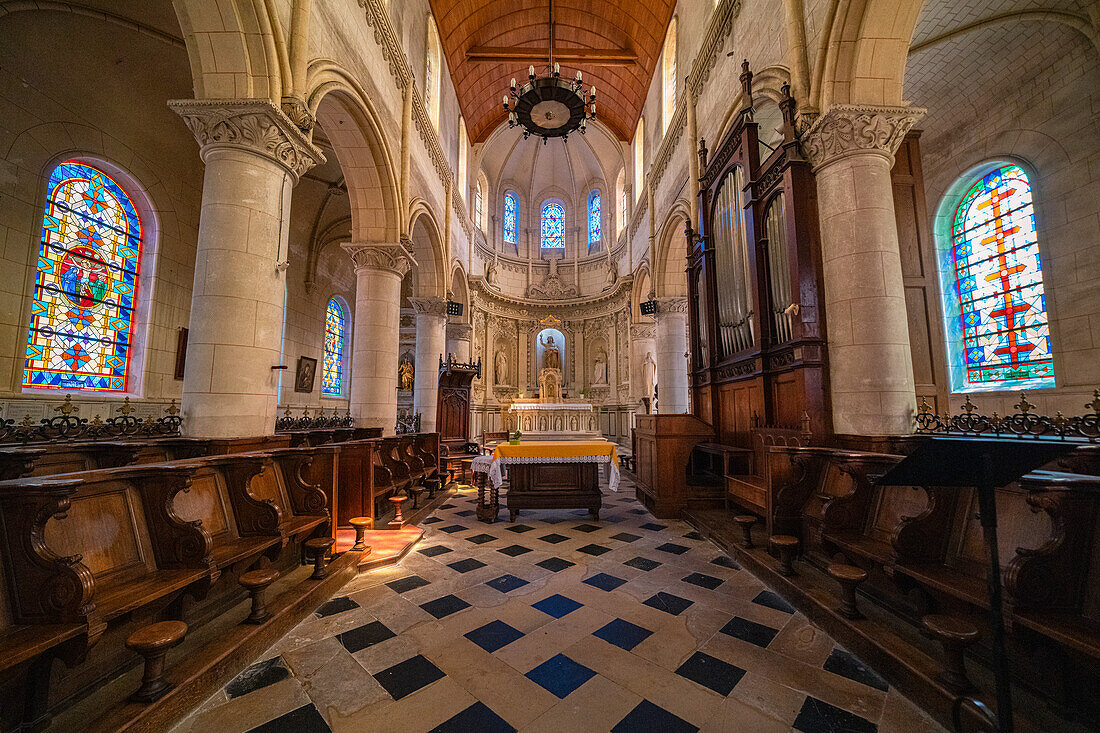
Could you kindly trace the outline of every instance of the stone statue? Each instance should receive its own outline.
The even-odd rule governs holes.
[[[643,397],[648,398],[652,398],[654,394],[654,390],[656,382],[656,365],[653,356],[651,352],[647,352],[644,360],[642,364],[642,383],[644,391]]]
[[[496,385],[504,385],[509,384],[508,365],[507,357],[503,350],[496,352],[495,362],[494,381]]]
[[[399,389],[405,391],[412,391],[414,383],[414,366],[411,358],[406,353],[402,358],[398,368],[399,385]]]
[[[593,368],[593,372],[592,385],[607,385],[607,359],[605,354],[601,351],[596,356]]]
[[[561,358],[560,353],[554,342],[554,338],[552,335],[545,337],[545,341],[541,336],[539,343],[545,348],[543,363],[543,367],[547,369],[561,369]]]
[[[496,261],[489,263],[489,264],[486,270],[485,279],[487,284],[493,287],[497,287],[498,283],[498,274]]]
[[[602,290],[609,290],[614,286],[617,280],[617,272],[614,265],[609,258],[607,262],[607,270]]]

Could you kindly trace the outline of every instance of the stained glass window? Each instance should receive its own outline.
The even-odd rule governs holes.
[[[543,204],[541,212],[541,246],[545,248],[564,248],[564,209],[560,203],[550,201]]]
[[[517,195],[512,190],[505,193],[504,202],[504,241],[516,248],[518,253],[517,223],[518,215],[518,202]]]
[[[333,298],[329,301],[326,312],[323,353],[324,357],[322,376],[322,394],[329,396],[342,396],[343,359],[346,327],[346,321],[343,308],[337,299]]]
[[[588,205],[588,224],[589,246],[590,251],[596,248],[600,245],[601,237],[601,204],[600,191],[594,190],[590,193]]]
[[[1030,182],[1026,173],[1016,165],[999,166],[973,183],[958,205],[952,222],[951,246],[942,265],[951,387],[954,392],[1031,389],[1055,386],[1051,345]]]
[[[106,173],[83,162],[69,160],[55,167],[48,182],[40,251],[38,257],[23,381],[23,388],[127,392],[130,373],[142,246],[142,227],[135,205],[125,190]]]
[[[483,229],[483,203],[484,195],[482,182],[478,179],[475,190],[474,209],[475,224],[478,229]]]

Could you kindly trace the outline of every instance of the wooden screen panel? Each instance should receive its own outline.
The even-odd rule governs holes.
[[[934,363],[934,347],[932,341],[932,314],[928,306],[927,291],[924,286],[906,286],[904,290],[908,317],[909,335],[915,382],[918,388],[918,393],[922,390],[935,392],[936,374]]]
[[[800,425],[802,413],[805,409],[806,401],[804,397],[802,380],[798,379],[796,372],[792,371],[773,375],[771,380],[773,404],[776,425],[786,427],[794,427]]]
[[[711,388],[710,385],[697,389],[697,399],[694,406],[694,412],[699,419],[709,424],[713,424],[713,418],[711,402]]]
[[[874,540],[889,543],[896,527],[901,523],[902,518],[917,516],[928,508],[928,496],[923,489],[912,487],[887,486],[877,488],[872,508],[870,525],[868,533]]]
[[[201,473],[195,476],[189,491],[181,492],[176,495],[173,505],[176,513],[180,518],[186,521],[201,520],[205,529],[213,536],[217,537],[228,532],[231,524],[224,497],[225,493],[221,484],[221,478],[215,471]]]
[[[51,518],[45,525],[44,535],[47,546],[60,555],[81,555],[84,563],[96,577],[119,574],[145,565],[145,556],[139,539],[144,526],[133,497],[126,488],[116,487],[112,489],[74,497],[64,519]]]
[[[723,384],[719,388],[719,401],[721,413],[721,440],[731,444],[749,446],[749,434],[753,426],[754,413],[764,420],[765,410],[763,396],[762,380],[757,378],[750,380]]]
[[[267,462],[260,473],[253,478],[251,482],[252,493],[259,499],[269,499],[281,509],[285,517],[290,512],[290,504],[286,500],[280,484],[280,477],[272,462]]]
[[[1039,547],[1053,535],[1050,516],[1043,512],[1035,513],[1026,502],[1026,493],[1015,489],[999,489],[997,493],[998,542],[999,558],[1003,569],[1016,555],[1016,548],[1033,549]],[[960,504],[963,508],[956,519],[955,535],[952,544],[953,566],[975,575],[982,574],[987,563],[988,552],[985,547],[983,531],[978,516],[977,492],[966,490]]]

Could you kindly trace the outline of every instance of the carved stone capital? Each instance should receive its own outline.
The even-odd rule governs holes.
[[[631,337],[636,340],[653,339],[656,337],[656,329],[654,324],[631,324]]]
[[[362,270],[376,270],[392,272],[401,278],[412,268],[412,261],[406,249],[398,244],[364,243],[347,242],[341,245],[349,253],[356,271]]]
[[[325,162],[325,158],[320,149],[313,145],[299,127],[271,101],[264,99],[209,99],[205,100],[171,100],[167,105],[182,117],[201,147],[200,154],[205,162],[211,150],[226,148],[245,150],[265,157],[284,167],[297,181],[300,176],[315,165]]]
[[[455,341],[469,341],[473,332],[473,326],[467,323],[455,322],[447,323],[446,332],[447,339]]]
[[[657,315],[669,313],[682,313],[686,314],[688,310],[688,298],[679,296],[657,298]]]
[[[823,166],[850,155],[871,153],[882,155],[892,162],[894,153],[910,129],[925,113],[925,109],[910,107],[847,105],[834,105],[811,122],[802,136],[803,149],[815,171]]]
[[[281,108],[284,114],[304,133],[309,133],[313,128],[315,123],[315,119],[306,105],[298,97],[286,96],[281,99]]]
[[[409,302],[416,315],[429,315],[442,317],[446,317],[446,306],[447,302],[446,298],[440,297],[410,297]]]

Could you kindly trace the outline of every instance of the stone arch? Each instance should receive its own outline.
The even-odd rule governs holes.
[[[652,315],[642,315],[640,311],[640,304],[649,300],[654,293],[654,284],[649,264],[644,261],[635,272],[632,287],[631,301],[632,323],[651,323],[653,319]]]
[[[899,105],[903,104],[903,86],[906,61],[911,41],[923,0],[841,0],[832,5],[825,25],[826,29],[814,66],[811,101],[820,111],[834,104]]]
[[[785,67],[772,65],[759,70],[753,70],[753,90],[754,104],[758,104],[762,101],[778,104],[782,97],[782,85],[790,82],[790,73]],[[731,98],[721,123],[718,128],[719,132],[714,138],[715,144],[710,146],[712,150],[723,139],[733,125],[742,107],[742,95],[739,88],[736,96]]]
[[[396,243],[400,237],[398,183],[395,173],[396,169],[377,115],[363,89],[343,70],[328,62],[318,62],[310,68],[308,106],[331,143],[346,181],[352,218],[351,241]]]
[[[410,234],[406,244],[415,262],[412,272],[413,276],[413,296],[418,297],[441,297],[446,295],[446,271],[441,230],[433,213],[422,199],[416,199],[413,203],[408,230]]]
[[[464,323],[470,322],[470,301],[467,275],[461,263],[455,262],[452,267],[448,294],[450,299],[463,305],[463,316],[454,320]]]
[[[268,4],[246,0],[172,0],[189,53],[196,98],[266,98],[278,102],[283,96],[284,85],[289,87],[291,75],[287,44],[281,33],[279,20],[270,13]],[[216,49],[213,53],[205,54],[196,51],[201,48]]]
[[[690,215],[687,202],[678,199],[671,208],[656,237],[657,247],[652,259],[654,275],[654,290],[657,297],[687,296],[686,261],[686,242],[684,232],[685,227],[690,220]]]

